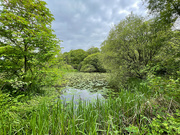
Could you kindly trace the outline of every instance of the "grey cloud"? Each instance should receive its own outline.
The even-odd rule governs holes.
[[[52,26],[55,31],[55,33],[60,40],[64,40],[60,47],[64,47],[63,52],[68,51],[72,49],[82,49],[86,50],[92,46],[100,47],[100,44],[106,39],[107,35],[113,24],[117,24],[120,20],[125,18],[126,15],[132,11],[137,14],[141,14],[145,12],[145,8],[141,8],[142,5],[141,0],[44,0],[46,1],[48,5],[47,6],[55,17],[55,21],[52,24]]]

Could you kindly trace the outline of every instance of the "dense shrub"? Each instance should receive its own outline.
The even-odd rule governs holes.
[[[156,119],[155,117],[150,125],[149,125],[151,128],[150,132],[153,134],[180,134],[180,113],[178,109],[177,112],[176,112],[174,117],[170,115],[166,116],[168,117],[163,117],[159,115],[158,115]]]
[[[172,77],[162,77],[153,75],[149,75],[147,79],[148,83],[148,85],[149,89],[150,89],[156,93],[160,94],[164,94],[180,103],[180,79],[178,78],[179,79],[175,79]]]

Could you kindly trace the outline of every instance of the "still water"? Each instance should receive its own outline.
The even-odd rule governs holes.
[[[90,101],[90,102],[94,101],[98,98],[99,99],[104,99],[104,98],[100,92],[90,92],[89,90],[85,89],[84,90],[78,89],[71,87],[66,87],[62,92],[61,96],[60,97],[61,99],[66,101],[69,102],[67,101],[72,101],[73,98],[74,100],[74,101],[76,104],[79,100],[80,99],[83,101]]]

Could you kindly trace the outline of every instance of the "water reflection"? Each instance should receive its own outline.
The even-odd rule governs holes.
[[[104,99],[104,98],[101,93],[96,92],[96,93],[88,91],[89,90],[83,90],[77,89],[70,87],[66,87],[63,91],[63,92],[60,97],[62,100],[68,101],[72,101],[73,97],[74,98],[74,102],[77,103],[79,100],[80,99],[83,101],[90,101],[90,102],[94,101],[98,98],[99,99]]]

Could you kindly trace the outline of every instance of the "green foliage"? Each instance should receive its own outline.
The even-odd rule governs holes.
[[[154,23],[153,20],[145,21],[145,19],[141,17],[132,14],[129,16],[124,20],[123,20],[117,25],[113,28],[111,30],[107,39],[102,43],[102,47],[101,47],[103,59],[103,63],[106,69],[110,70],[112,73],[116,74],[118,80],[123,84],[124,84],[129,77],[135,78],[133,77],[140,78],[145,78],[147,73],[146,68],[146,67],[155,57],[159,52],[160,48],[164,45],[165,36],[165,32],[163,31],[159,28],[153,26]]]
[[[171,27],[171,23],[175,22],[178,17],[180,16],[180,12],[179,8],[180,2],[179,0],[144,0],[142,1],[146,1],[148,5],[147,6],[147,7],[151,14],[157,15],[159,18],[158,22],[159,21],[162,24],[161,27],[167,26],[167,24],[170,24]]]
[[[98,47],[94,47],[94,46],[90,48],[87,50],[87,52],[89,55],[100,52],[99,48]]]
[[[22,88],[22,90],[24,86],[28,85],[27,82],[18,81],[16,77],[14,80],[9,80],[8,82],[11,84],[12,88],[17,89],[17,90]],[[30,81],[30,83],[31,83],[31,82]]]
[[[77,72],[75,73],[69,73],[64,76],[64,77],[67,81],[67,86],[68,86],[79,89],[84,89],[95,90],[96,88],[99,89],[103,90],[107,88],[108,87],[107,78],[110,75],[106,73],[87,73]]]
[[[2,40],[0,42],[0,71],[5,77],[7,81],[11,79],[17,84],[15,85],[19,87],[18,82],[23,82],[23,85],[32,84],[32,81],[40,81],[35,79],[41,79],[42,76],[45,77],[45,73],[43,76],[44,69],[47,65],[47,62],[49,62],[60,52],[59,41],[53,33],[53,31],[51,27],[51,23],[54,19],[48,8],[46,6],[46,2],[39,0],[27,0],[23,1],[15,0],[1,0],[1,4],[0,13],[1,11],[0,20],[0,36]],[[20,85],[21,88],[26,89],[25,86]],[[16,82],[15,79],[18,78]]]
[[[54,67],[60,70],[60,71],[67,72],[73,72],[78,71],[74,69],[71,65],[67,64],[67,60],[66,62],[64,55],[67,53],[61,54],[61,53],[57,55],[54,62],[53,63],[53,67]]]
[[[180,121],[179,117],[180,89],[179,69],[180,65],[180,49],[179,45],[180,35],[179,31],[172,31],[168,28],[164,29],[155,24],[156,20],[150,20],[148,21],[141,17],[136,16],[132,14],[122,21],[111,30],[107,39],[103,42],[101,47],[102,53],[100,53],[98,48],[93,47],[86,51],[81,49],[75,50],[62,54],[60,53],[59,42],[54,34],[52,34],[51,23],[54,19],[44,1],[40,0],[1,0],[0,17],[0,81],[0,134],[11,134],[93,134],[180,134]],[[59,94],[57,89],[67,85],[82,89],[91,89],[101,92],[105,100],[98,99],[94,102],[84,101],[80,100],[76,105],[73,100],[68,103],[59,99]],[[152,0],[147,1],[154,4],[147,7],[153,11],[160,12],[160,16],[173,22],[179,16],[176,7],[180,3],[177,0],[171,1],[160,0],[156,2]],[[104,72],[103,64],[110,73],[69,73],[64,76],[64,72],[75,71],[72,69],[76,69],[86,72]],[[119,90],[118,91],[112,90],[107,82],[107,77],[110,77],[110,84]],[[113,95],[106,95],[111,92]],[[47,96],[42,98],[42,94]],[[123,87],[127,89],[118,89]],[[165,6],[164,10],[161,6]]]
[[[170,75],[176,77],[178,77],[178,73],[180,70],[180,41],[180,32],[178,31],[166,31],[166,41],[164,42],[165,46],[166,47],[162,47],[159,52],[156,56],[151,64],[148,65],[151,66],[151,71],[152,71],[157,75]]]
[[[2,93],[1,89],[0,92],[0,133],[3,134],[3,133],[6,134],[3,132],[4,128],[6,130],[6,128],[12,128],[9,125],[9,123],[16,123],[20,122],[17,116],[22,114],[16,114],[18,113],[16,112],[21,113],[23,112],[19,112],[19,110],[18,106],[19,106],[23,103],[19,102],[23,100],[21,99],[25,99],[25,96],[23,95],[19,95],[16,97],[12,97],[10,94],[6,93]],[[5,131],[7,132],[7,134],[11,134],[11,129],[7,130],[9,131]]]
[[[78,67],[79,65],[84,59],[85,58],[88,56],[88,53],[82,49],[79,49],[75,50],[71,50],[71,51],[67,53],[66,51],[63,55],[64,60],[68,63],[67,64],[71,65],[74,69],[78,69],[79,71]]]
[[[180,102],[180,79],[178,78],[179,79],[174,79],[171,77],[172,78],[168,77],[170,78],[160,77],[161,76],[158,77],[154,75],[149,75],[147,79],[148,83],[148,85],[149,89],[150,89],[156,93],[161,94],[165,94],[177,101],[179,104]]]
[[[128,127],[124,129],[128,130],[126,131],[131,134],[131,133],[135,134],[139,134],[139,128],[135,126],[131,125]]]
[[[35,96],[31,100],[27,100],[22,94],[20,97],[14,98],[10,97],[10,95],[0,93],[0,133],[3,134],[82,134],[80,133],[89,134],[158,134],[165,133],[174,134],[179,134],[179,104],[172,99],[170,100],[163,96],[162,93],[158,95],[153,93],[149,93],[150,90],[145,87],[145,83],[141,84],[134,80],[132,86],[131,90],[121,90],[115,95],[102,95],[107,99],[103,100],[98,99],[93,102],[79,100],[76,105],[73,100],[68,103],[57,98],[59,94],[56,89],[48,88],[46,92],[47,97]],[[68,73],[65,77],[69,80],[67,85],[77,86],[77,88],[88,89],[92,89],[95,87],[108,87],[106,79],[109,73],[81,73]],[[105,91],[105,88],[104,88],[100,90]],[[18,102],[23,100],[26,102]]]
[[[105,72],[105,70],[102,66],[101,62],[100,61],[100,53],[97,52],[100,52],[98,48],[94,47],[93,47],[88,50],[87,51],[87,52],[81,49],[73,50],[72,50],[69,52],[67,52],[63,53],[63,58],[65,62],[73,67],[73,68],[79,70],[77,71],[88,72]]]
[[[159,115],[158,114],[157,118],[154,118],[152,122],[149,126],[151,127],[151,133],[154,134],[180,134],[180,113],[177,109],[177,112],[176,112],[174,117],[170,115],[166,116],[168,117],[163,117]]]
[[[70,59],[69,52],[64,52],[62,56],[64,61],[68,64],[70,64]]]
[[[0,91],[0,113],[4,112],[9,109],[9,108],[12,104],[12,101],[9,95],[10,94],[5,94],[1,92],[3,91]]]
[[[11,95],[14,96],[21,94],[31,95],[39,93],[40,94],[44,94],[44,87],[50,87],[57,86],[55,85],[61,86],[63,82],[62,78],[66,71],[70,70],[63,67],[64,68],[62,71],[62,68],[57,68],[57,66],[53,64],[52,65],[48,65],[41,70],[34,72],[34,76],[32,76],[31,72],[27,72],[26,79],[15,77],[16,78],[10,77],[6,79],[2,79],[1,89],[5,92],[10,92]]]
[[[144,134],[155,135],[170,134],[168,135],[172,134],[173,135],[180,134],[180,120],[179,116],[180,116],[179,110],[178,109],[176,113],[174,113],[174,116],[172,116],[169,114],[166,115],[168,116],[160,116],[159,114],[154,118],[153,119],[149,125],[143,125],[140,130],[137,126],[131,125],[129,127],[125,128],[128,132],[128,133],[139,134]]]
[[[87,65],[82,65],[81,69],[79,70],[82,72],[96,72],[97,71],[95,67],[94,66],[90,64],[85,64]]]
[[[28,134],[76,134],[80,133],[91,134],[103,134],[107,133],[118,134],[123,133],[123,129],[126,127],[125,125],[134,121],[139,121],[137,116],[143,112],[139,111],[140,104],[146,100],[143,95],[134,94],[124,91],[119,96],[116,100],[110,98],[105,102],[98,100],[94,102],[84,102],[79,99],[78,106],[74,107],[73,99],[68,105],[63,101],[59,100],[55,102],[50,102],[46,99],[42,100],[39,104],[35,104],[31,112],[24,112],[20,108],[21,113],[16,114],[12,110],[9,120],[3,121],[5,125],[2,127],[0,127],[0,131],[4,134],[8,132],[8,134],[16,133],[21,134],[25,133]],[[20,105],[19,108],[26,106],[24,105]],[[130,116],[132,119],[128,119]],[[27,106],[25,109],[27,110]]]
[[[84,62],[81,62],[79,69],[80,67],[80,71],[85,72],[105,72],[105,70],[102,65],[102,63],[100,59],[101,54],[99,53],[96,53],[89,55],[82,61]]]

